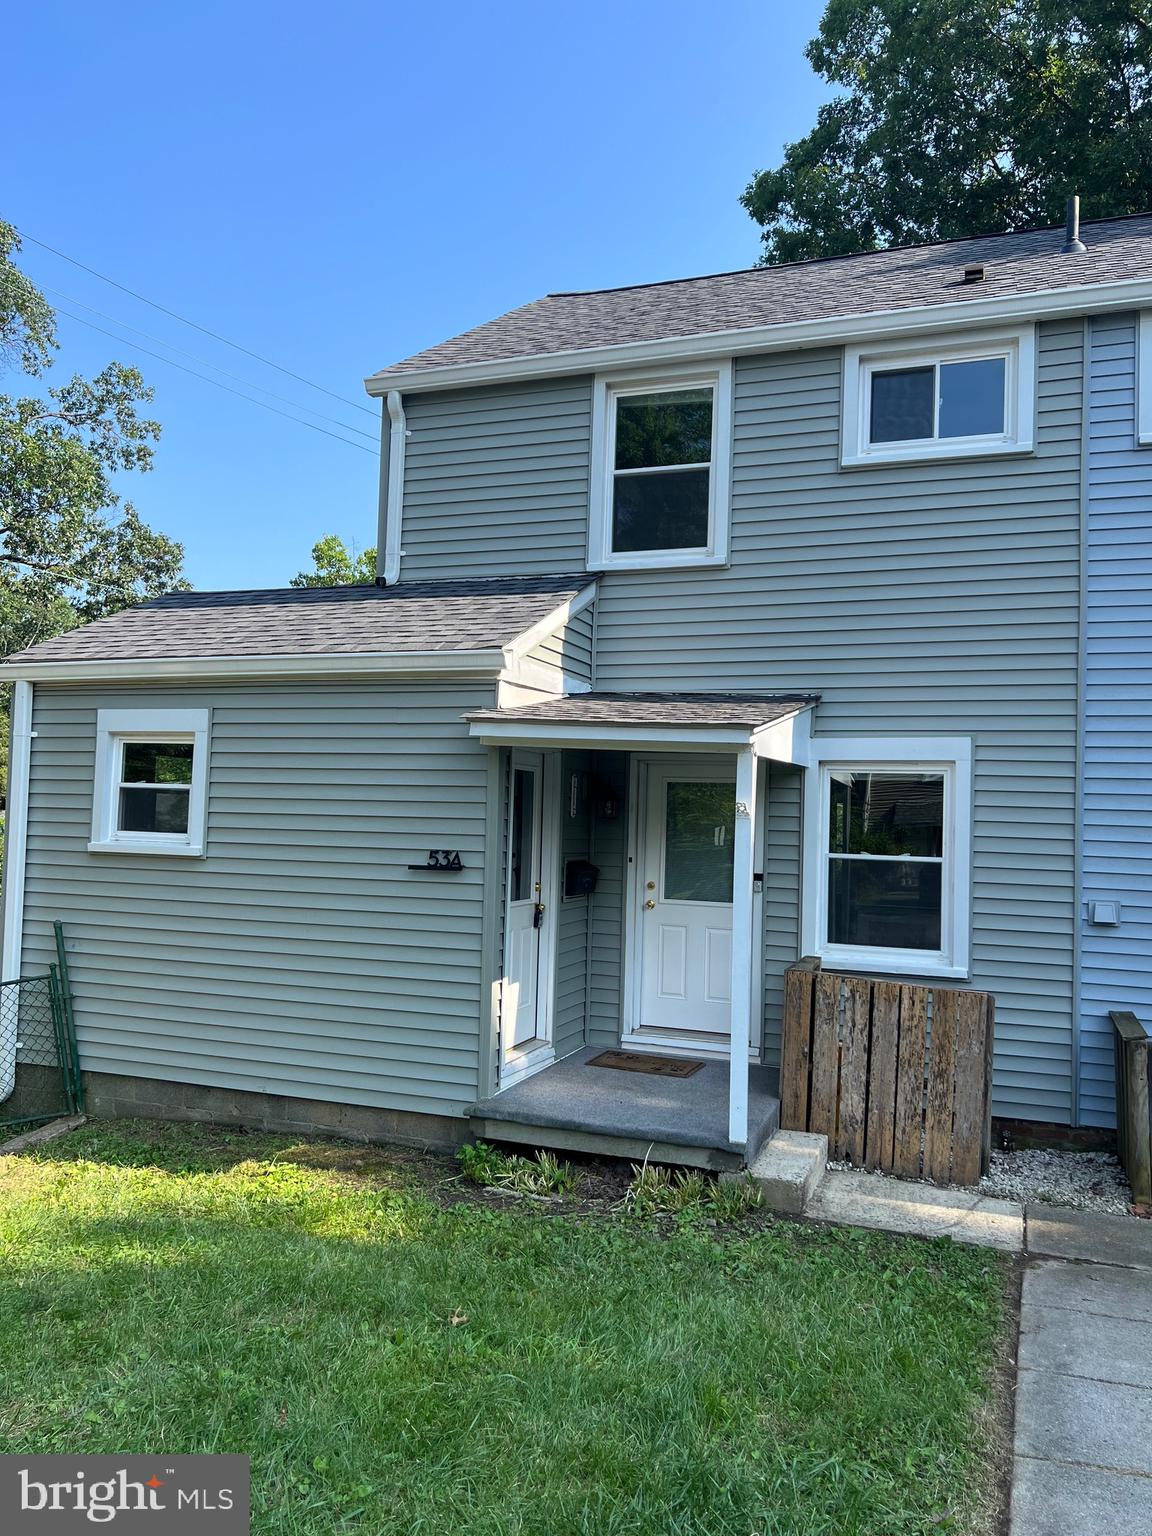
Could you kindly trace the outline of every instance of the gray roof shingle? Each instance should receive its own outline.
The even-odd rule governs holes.
[[[1063,255],[1064,227],[988,236],[608,290],[551,294],[396,363],[374,376],[379,380],[443,366],[480,363],[804,321],[1058,289],[1152,275],[1152,214],[1083,224],[1086,255]],[[984,264],[985,281],[963,284],[963,267]]]
[[[583,573],[517,578],[402,583],[388,588],[365,586],[172,594],[65,633],[7,657],[9,663],[449,651],[495,648],[507,644],[589,584]]]
[[[819,703],[818,693],[755,695],[727,693],[639,693],[633,694],[604,692],[573,695],[509,709],[492,709],[470,712],[463,717],[470,722],[509,723],[543,723],[640,726],[666,725],[695,727],[730,726],[757,729]]]

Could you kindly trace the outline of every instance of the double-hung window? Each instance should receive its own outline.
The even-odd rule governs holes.
[[[970,745],[968,739],[815,740],[813,779],[807,790],[804,889],[805,950],[822,956],[827,964],[909,974],[963,976],[968,956]]]
[[[593,472],[588,565],[594,569],[718,564],[727,559],[730,440],[731,436],[731,365],[727,362],[696,370],[624,379],[599,378],[596,383],[593,428]]]
[[[156,710],[98,711],[91,852],[143,853],[194,856],[203,854],[206,813],[208,714],[207,710]]]
[[[1008,333],[987,334],[918,347],[845,348],[842,463],[848,466],[940,457],[954,458],[1030,451],[1033,437],[1035,349],[1034,327],[1023,327]]]

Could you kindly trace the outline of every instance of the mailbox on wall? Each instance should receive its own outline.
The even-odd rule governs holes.
[[[598,867],[585,859],[566,859],[564,866],[563,895],[565,899],[588,896],[595,892],[599,871]]]

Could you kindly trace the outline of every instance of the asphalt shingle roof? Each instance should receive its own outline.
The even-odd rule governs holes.
[[[601,291],[551,294],[396,363],[375,376],[383,379],[419,370],[758,327],[1065,288],[1152,275],[1152,214],[1083,224],[1084,255],[1063,255],[1064,227],[988,236]],[[981,264],[987,269],[984,281],[963,284],[963,267]]]
[[[745,695],[729,693],[643,693],[631,694],[606,692],[574,695],[510,709],[494,709],[471,712],[463,716],[468,722],[590,724],[608,725],[731,726],[755,729],[786,717],[819,702],[820,694]]]
[[[57,636],[6,658],[10,662],[84,661],[476,650],[503,646],[589,584],[583,573],[519,578],[402,583],[392,587],[359,586],[172,594]]]

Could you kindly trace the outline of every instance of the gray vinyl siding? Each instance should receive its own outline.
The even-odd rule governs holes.
[[[412,396],[405,401],[408,430],[402,536],[404,580],[556,572],[585,569],[592,380],[585,378]]]
[[[591,858],[600,871],[590,914],[590,964],[588,1014],[588,1044],[604,1047],[618,1046],[621,1037],[625,904],[627,870],[629,759],[626,753],[596,753],[594,775],[594,792],[601,808],[606,798],[613,799],[617,808],[616,816],[594,815]]]
[[[527,653],[525,659],[549,670],[556,675],[558,689],[563,675],[590,686],[592,681],[593,635],[593,610],[590,605],[575,615],[563,626]]]
[[[763,946],[764,982],[763,1009],[763,1060],[766,1065],[779,1068],[783,1005],[783,974],[800,954],[801,829],[803,770],[772,762],[768,766],[763,912],[764,916]]]
[[[565,862],[570,859],[589,859],[591,855],[591,823],[588,797],[577,794],[576,815],[571,814],[570,786],[573,774],[587,788],[589,781],[591,755],[583,752],[563,752],[559,779],[560,811],[560,842],[559,853],[556,981],[553,1036],[556,1055],[562,1058],[584,1045],[586,1024],[588,971],[588,942],[592,899],[586,896],[564,899],[562,894]]]
[[[604,689],[816,689],[824,694],[816,722],[822,734],[970,734],[975,744],[971,981],[997,994],[996,1112],[1063,1123],[1071,1118],[1079,545],[1083,326],[1078,322],[1053,322],[1040,328],[1035,456],[841,470],[838,465],[841,356],[833,349],[736,361],[731,566],[721,570],[608,573],[601,580],[597,606],[597,687]],[[766,1012],[779,991],[775,970],[766,987]]]
[[[459,1115],[476,1098],[481,990],[482,896],[488,757],[468,736],[460,714],[493,702],[493,689],[478,685],[325,683],[106,689],[40,686],[35,690],[25,916],[25,971],[41,970],[50,958],[51,921],[62,918],[70,948],[82,1064],[86,1069],[414,1111]],[[89,854],[96,711],[100,708],[208,707],[211,713],[207,856],[201,859]],[[460,849],[463,872],[436,876],[408,871],[431,847]]]
[[[1136,316],[1107,316],[1092,323],[1089,374],[1089,451],[1087,471],[1084,715],[1081,978],[1081,1119],[1086,1125],[1107,1126],[1114,1123],[1114,1067],[1109,1009],[1130,1009],[1152,1028],[1152,585],[1152,450],[1136,447]],[[1087,903],[1096,899],[1119,901],[1122,921],[1118,927],[1095,927],[1087,921]]]

